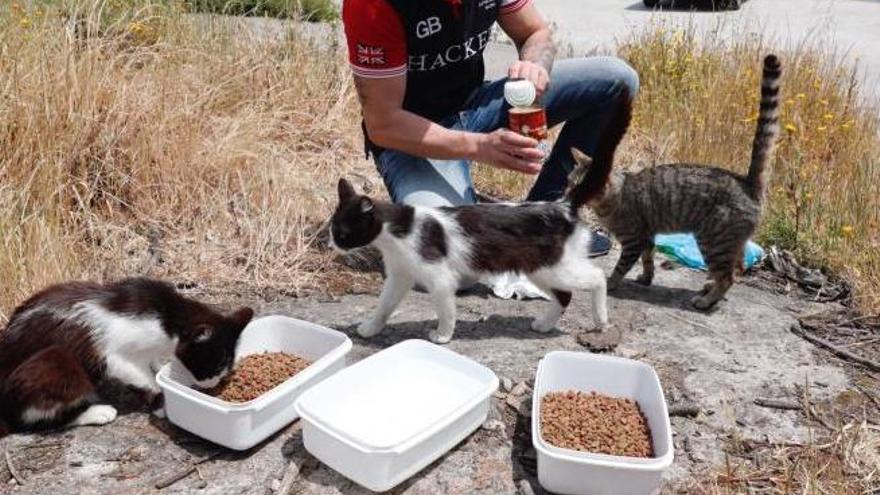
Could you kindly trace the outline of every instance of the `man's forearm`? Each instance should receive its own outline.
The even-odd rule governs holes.
[[[381,120],[371,119],[367,115],[367,128],[370,139],[379,146],[404,152],[412,155],[441,160],[464,159],[473,159],[477,152],[479,134],[449,129],[403,109],[399,109],[388,115]]]
[[[548,74],[551,72],[557,49],[549,29],[543,29],[532,34],[522,45],[519,51],[521,60],[531,62],[540,65],[546,70]]]

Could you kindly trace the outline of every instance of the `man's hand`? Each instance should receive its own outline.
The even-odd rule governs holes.
[[[471,159],[498,167],[532,175],[541,171],[541,161],[544,157],[542,151],[537,148],[538,142],[534,139],[518,134],[508,129],[502,128],[487,134],[481,134],[478,140],[476,151]]]
[[[528,80],[533,83],[536,89],[536,94],[538,99],[545,93],[549,86],[550,80],[548,71],[542,66],[536,63],[529,61],[520,60],[513,63],[508,70],[508,77],[511,79],[523,79]]]
[[[508,72],[508,76],[512,78],[518,77],[531,81],[536,87],[537,97],[541,97],[546,91],[549,85],[549,78],[556,52],[556,47],[548,24],[535,7],[534,2],[530,2],[520,9],[508,14],[503,14],[499,16],[498,22],[503,31],[513,40],[517,47],[520,60],[512,65]]]

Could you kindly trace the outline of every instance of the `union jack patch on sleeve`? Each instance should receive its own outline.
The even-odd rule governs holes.
[[[364,65],[385,65],[386,63],[385,52],[384,47],[369,45],[358,43],[357,46],[357,63]]]

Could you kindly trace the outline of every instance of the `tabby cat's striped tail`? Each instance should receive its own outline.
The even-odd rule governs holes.
[[[751,188],[751,196],[757,201],[763,201],[767,186],[769,163],[780,131],[779,124],[779,93],[780,87],[781,65],[777,57],[771,54],[765,57],[762,76],[760,110],[757,122],[757,127],[753,144],[752,155],[747,180]]]
[[[619,94],[614,111],[598,139],[597,147],[591,161],[588,165],[582,163],[584,159],[579,159],[577,150],[573,149],[575,156],[575,169],[569,177],[569,189],[567,196],[573,212],[577,210],[591,200],[597,198],[603,192],[611,173],[615,152],[630,124],[632,113],[632,100],[628,88],[624,87]]]

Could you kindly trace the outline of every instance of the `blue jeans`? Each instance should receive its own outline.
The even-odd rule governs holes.
[[[574,146],[589,155],[593,154],[599,136],[613,104],[623,87],[628,87],[631,96],[635,98],[639,83],[637,73],[622,60],[612,57],[589,57],[555,61],[552,71],[550,87],[542,99],[550,127],[563,122],[564,126],[527,199],[531,201],[556,200],[562,195],[574,163],[569,149]],[[375,161],[393,202],[426,206],[443,206],[472,204],[477,202],[470,173],[470,163],[466,160],[437,160],[418,157],[394,150],[384,150]],[[442,126],[452,129],[486,133],[507,125],[507,113],[509,106],[503,98],[503,88],[506,78],[484,84],[476,89],[460,112],[441,121]]]

